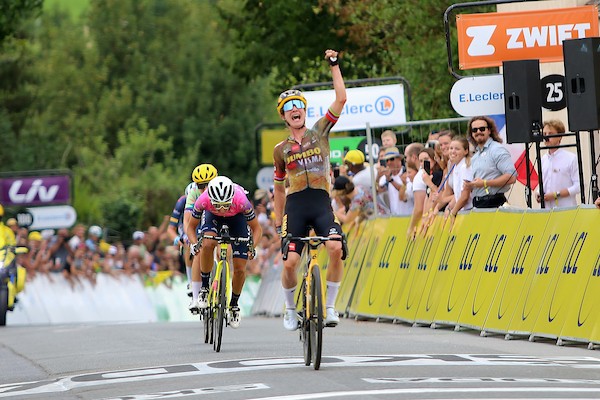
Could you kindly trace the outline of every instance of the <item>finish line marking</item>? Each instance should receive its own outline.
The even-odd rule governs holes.
[[[86,387],[108,385],[138,381],[228,373],[297,368],[305,368],[303,358],[290,357],[282,358],[246,359],[163,366],[157,366],[116,371],[109,371],[69,376],[62,378],[0,385],[0,398],[38,394],[63,392]],[[593,357],[540,357],[523,355],[485,354],[407,354],[405,355],[365,355],[326,357],[322,358],[322,366],[343,368],[376,366],[381,367],[447,366],[487,366],[521,366],[562,367],[588,369],[600,369],[600,359]]]

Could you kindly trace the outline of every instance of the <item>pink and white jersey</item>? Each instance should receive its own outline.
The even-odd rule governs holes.
[[[255,218],[255,212],[252,204],[247,197],[244,188],[236,184],[234,195],[230,208],[226,210],[220,209],[217,210],[212,204],[208,195],[208,191],[204,191],[195,202],[192,212],[192,217],[199,219],[201,218],[203,211],[207,211],[218,217],[231,217],[235,215],[243,213],[248,221]]]

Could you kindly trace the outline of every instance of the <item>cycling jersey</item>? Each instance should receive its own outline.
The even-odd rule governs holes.
[[[236,184],[235,186],[235,190],[231,205],[228,209],[216,209],[212,204],[208,195],[208,190],[201,194],[194,204],[192,211],[192,216],[195,218],[200,219],[202,215],[203,211],[207,211],[216,216],[221,217],[230,217],[239,214],[244,214],[248,222],[256,217],[253,205],[249,200],[243,187]]]
[[[179,236],[182,237],[184,236],[183,223],[183,215],[187,197],[183,194],[177,201],[173,210],[170,218],[169,225],[176,227]]]
[[[274,147],[274,183],[284,183],[287,174],[289,184],[288,195],[310,188],[315,189],[321,189],[329,193],[330,189],[330,157],[329,132],[339,118],[329,109],[324,117],[318,120],[312,128],[305,131],[300,144],[291,136]]]
[[[193,209],[195,201],[199,198],[203,191],[203,190],[196,187],[193,187],[188,193],[185,204],[185,209],[186,211],[190,211]]]

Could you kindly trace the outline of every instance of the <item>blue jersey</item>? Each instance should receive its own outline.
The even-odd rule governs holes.
[[[176,227],[178,233],[182,238],[184,233],[183,228],[183,218],[187,195],[182,195],[177,201],[171,215],[169,224]]]

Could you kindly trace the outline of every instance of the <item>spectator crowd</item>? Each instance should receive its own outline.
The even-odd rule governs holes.
[[[346,230],[358,223],[373,216],[402,215],[410,217],[408,238],[429,227],[437,213],[444,212],[444,218],[454,218],[459,211],[474,207],[485,208],[498,207],[506,203],[506,194],[516,179],[516,169],[506,148],[500,145],[502,141],[492,118],[482,116],[471,118],[466,135],[458,135],[450,130],[431,132],[425,143],[412,143],[402,147],[397,146],[396,134],[388,129],[381,134],[382,146],[373,165],[367,162],[365,154],[357,149],[346,151],[342,166],[332,165],[331,185],[331,204],[335,214]],[[151,226],[144,230],[135,231],[129,240],[107,242],[104,230],[98,225],[87,226],[78,224],[72,228],[38,232],[19,226],[14,218],[7,219],[6,224],[15,234],[18,245],[27,246],[31,251],[20,256],[20,262],[27,270],[28,280],[42,273],[51,278],[61,275],[73,286],[85,279],[94,284],[97,274],[138,276],[146,280],[165,270],[173,277],[186,273],[179,247],[174,245],[167,232],[170,216],[165,216],[160,226]],[[259,189],[250,195],[263,233],[260,242],[256,244],[256,257],[247,263],[247,275],[261,275],[267,267],[281,265],[280,240],[275,228],[274,219],[273,188],[267,190]],[[546,207],[573,203],[578,190],[578,172],[572,156],[563,150],[552,149],[544,159],[545,187],[552,190],[545,195]],[[549,121],[544,124],[545,141],[552,145],[560,144],[560,137],[551,136],[566,131],[561,121]]]

